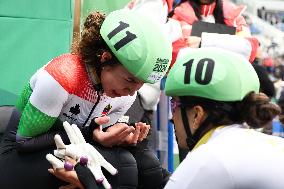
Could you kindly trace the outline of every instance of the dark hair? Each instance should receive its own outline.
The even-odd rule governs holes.
[[[111,64],[118,64],[119,62],[113,54],[112,52],[100,34],[100,29],[104,20],[105,20],[105,15],[99,12],[91,12],[87,17],[84,23],[84,26],[81,33],[81,37],[79,41],[78,39],[73,43],[72,52],[79,55],[85,64],[94,65],[100,74],[102,64],[98,64],[99,61],[100,63],[101,56],[104,52],[108,52],[112,54],[112,59],[106,63]]]
[[[270,102],[270,98],[263,93],[256,93],[252,92],[245,96],[245,97],[242,101],[232,102],[224,102],[211,100],[199,97],[181,97],[181,101],[188,107],[192,107],[196,105],[202,106],[212,119],[211,118],[210,123],[213,127],[223,125],[240,124],[245,122],[252,128],[262,128],[268,123],[272,121],[274,117],[275,117],[281,113],[281,108],[277,105]]]
[[[223,7],[223,0],[216,0],[216,6],[213,13],[215,20],[215,22],[221,24],[225,24],[224,20]],[[199,19],[201,19],[201,9],[200,5],[199,0],[181,0],[180,4],[181,3],[188,1],[193,8],[196,16]]]

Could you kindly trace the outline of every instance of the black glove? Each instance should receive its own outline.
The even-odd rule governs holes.
[[[84,189],[98,189],[98,187],[96,183],[96,181],[92,173],[89,168],[88,168],[85,166],[83,166],[79,163],[77,163],[74,168],[74,170],[75,170],[80,181],[84,187]]]

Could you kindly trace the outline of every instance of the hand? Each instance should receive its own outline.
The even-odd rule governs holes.
[[[129,144],[133,144],[137,143],[138,138],[140,131],[140,129],[136,130],[133,126],[128,126],[127,124],[123,123],[117,123],[107,129],[106,132],[102,131],[102,127],[100,127],[96,128],[93,132],[93,136],[94,140],[99,142],[101,144],[106,147],[111,147],[116,145],[120,145],[128,143]],[[104,117],[99,117],[95,119],[95,122],[100,125],[107,123],[109,121],[109,117],[107,116],[102,116]]]
[[[112,133],[113,131],[116,132],[117,128],[119,128],[127,126],[129,128],[131,128],[132,132],[131,132],[127,135],[123,137],[119,138],[120,139],[116,141],[116,145],[125,146],[132,145],[136,145],[138,141],[139,137],[141,133],[141,128],[142,127],[138,126],[135,128],[124,123],[118,123],[107,129],[107,132]],[[134,132],[133,130],[134,128]]]
[[[57,147],[57,150],[54,151],[54,156],[51,154],[47,154],[46,158],[52,165],[54,169],[63,169],[64,165],[62,161],[57,158],[63,158],[66,156],[68,156],[78,161],[83,158],[81,157],[86,157],[88,161],[87,166],[91,171],[98,182],[102,182],[103,186],[107,189],[111,187],[107,180],[102,173],[101,166],[103,167],[113,175],[117,174],[117,171],[111,164],[107,162],[99,152],[91,145],[86,142],[81,132],[76,125],[72,124],[71,126],[68,122],[64,122],[63,125],[66,132],[71,143],[70,145],[65,145],[59,135],[55,135],[54,139]],[[57,173],[61,174],[62,172]]]
[[[64,186],[62,186],[58,189],[74,189],[78,188],[82,189],[84,188],[80,181],[79,180],[75,171],[74,170],[70,171],[68,171],[63,168],[56,168],[56,166],[53,166],[53,168],[48,169],[49,172],[58,178],[66,182],[71,183],[71,184]],[[67,162],[75,167],[76,161],[66,156],[65,159],[66,164]],[[50,162],[56,161],[60,161],[62,164],[62,162],[52,155],[50,154],[46,156],[48,158]]]
[[[193,36],[189,36],[186,40],[189,47],[194,48],[199,48],[200,46],[201,41],[201,37]]]
[[[138,142],[140,142],[144,140],[147,136],[149,132],[150,128],[150,125],[146,125],[148,124],[141,122],[137,122],[139,123],[135,123],[136,130],[138,126],[139,128],[140,126],[140,134],[138,138]]]
[[[120,145],[135,145],[143,140],[147,137],[150,127],[151,126],[144,123],[140,122],[135,124],[135,128],[124,123],[117,123],[107,129],[106,132],[102,131],[102,128],[100,127],[94,130],[93,135],[95,141],[97,141],[106,147],[110,147]],[[101,117],[99,117],[95,120],[97,124],[101,125],[106,123],[109,121],[109,117],[105,116]]]

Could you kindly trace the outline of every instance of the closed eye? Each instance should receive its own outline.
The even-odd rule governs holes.
[[[132,78],[126,78],[125,80],[128,82],[133,83],[138,83]]]

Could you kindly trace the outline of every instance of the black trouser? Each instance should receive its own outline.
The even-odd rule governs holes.
[[[41,145],[35,143],[37,142],[45,143],[45,139],[53,138],[53,136],[41,137],[32,144],[37,147],[37,151],[31,152],[32,147],[29,143],[28,152],[19,152],[18,145],[15,140],[15,136],[20,117],[20,114],[16,109],[12,114],[11,118],[4,134],[2,142],[0,144],[0,186],[4,189],[16,189],[20,188],[39,189],[52,189],[67,184],[50,174],[47,170],[51,166],[45,157],[47,153],[52,153],[56,146],[52,145]],[[136,146],[127,148],[116,147],[112,148],[106,148],[94,142],[90,143],[102,154],[102,156],[118,170],[118,174],[115,176],[110,175],[107,171],[103,170],[105,176],[112,186],[112,188],[137,188],[139,179],[139,188],[152,189],[162,188],[168,180],[169,174],[165,169],[162,169],[160,163],[154,154],[147,148],[147,141],[144,141]],[[55,134],[52,132],[44,134],[46,135]]]
[[[57,188],[62,185],[67,185],[62,181],[61,181],[49,173],[47,170],[51,166],[45,157],[47,153],[51,153],[54,149],[53,147],[47,148],[43,150],[31,153],[19,153],[17,149],[18,146],[15,140],[16,129],[19,122],[20,117],[20,113],[15,109],[12,114],[9,122],[0,144],[0,184],[1,188],[6,189],[11,189],[30,188],[28,189],[37,188]]]
[[[66,185],[66,184],[50,174],[47,170],[50,166],[49,162],[45,158],[46,154],[52,152],[52,149],[49,149],[33,153],[25,154],[20,154],[14,149],[6,153],[0,155],[0,184],[1,188],[14,189],[26,188],[33,189],[40,189],[57,188],[62,185]],[[1,146],[2,149],[2,143]]]
[[[137,164],[138,170],[138,183],[139,181],[138,188],[141,189],[152,189],[163,188],[167,182],[169,178],[170,174],[167,170],[161,167],[161,163],[153,152],[155,144],[155,131],[151,128],[148,135],[146,139],[134,147],[128,147],[127,149],[131,152],[135,159]],[[143,122],[153,126],[153,111],[145,110],[142,105],[141,97],[138,92],[136,99],[130,108],[125,115],[129,116],[129,122],[132,123],[139,122]],[[149,141],[150,145],[147,145]]]
[[[164,187],[168,181],[170,174],[167,170],[161,167],[161,163],[160,162],[154,153],[149,149],[147,144],[148,140],[144,140],[143,142],[134,147],[129,147],[128,149],[132,154],[136,161],[137,166],[138,170],[138,188],[141,189],[160,189],[164,188]]]
[[[52,153],[55,148],[54,146],[46,147],[43,149],[32,152],[19,152],[18,145],[15,141],[15,127],[16,129],[21,115],[15,110],[13,113],[3,137],[3,139],[0,145],[0,188],[7,189],[18,189],[22,188],[37,189],[58,189],[59,186],[67,184],[50,174],[47,170],[51,166],[46,159],[46,154]],[[110,175],[109,173],[102,168],[105,176],[112,186],[114,188],[137,188],[138,182],[138,174],[136,162],[132,154],[127,150],[119,147],[111,148],[106,148],[93,142],[93,146],[101,153],[104,158],[116,168],[117,168],[119,173],[115,176]]]

